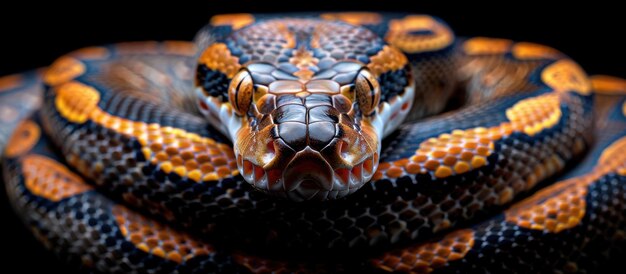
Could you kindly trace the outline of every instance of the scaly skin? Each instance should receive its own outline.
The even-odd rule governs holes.
[[[303,271],[307,272],[374,271],[428,272],[435,271],[571,271],[592,269],[624,245],[624,153],[626,84],[623,80],[601,77],[591,82],[577,64],[555,50],[541,45],[486,38],[456,39],[445,24],[429,16],[367,13],[301,14],[290,18],[241,14],[217,16],[197,36],[196,42],[130,43],[82,49],[60,58],[41,76],[34,74],[2,79],[3,101],[13,105],[16,97],[40,91],[39,84],[44,83],[43,101],[34,95],[10,119],[14,125],[35,108],[37,112],[19,125],[5,151],[4,172],[11,203],[40,240],[57,253],[94,271],[223,272]],[[491,214],[569,167],[588,150],[585,160],[556,183],[498,214]],[[462,107],[441,116],[420,120],[444,110],[450,96],[461,98]],[[295,200],[337,199],[323,202],[293,202],[275,195]],[[483,221],[459,228],[479,216]]]

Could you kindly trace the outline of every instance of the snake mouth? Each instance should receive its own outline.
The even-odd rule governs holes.
[[[351,166],[343,165],[344,167],[333,169],[321,153],[306,146],[305,149],[296,153],[290,159],[287,164],[275,164],[263,167],[246,160],[243,161],[242,176],[256,188],[274,195],[286,198],[293,201],[322,200],[331,200],[340,198],[353,193],[371,179],[376,169],[378,161],[378,154],[376,153]]]

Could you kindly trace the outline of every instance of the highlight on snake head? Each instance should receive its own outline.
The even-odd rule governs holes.
[[[409,66],[401,52],[387,45],[368,30],[339,22],[322,23],[304,19],[295,19],[290,21],[260,23],[237,31],[222,41],[218,40],[208,45],[199,58],[196,77],[196,86],[201,110],[209,120],[232,140],[239,170],[244,179],[259,190],[296,201],[335,199],[353,193],[371,179],[378,166],[382,138],[402,122],[412,102],[412,86]],[[329,29],[345,31],[346,35],[340,40],[329,35]],[[381,89],[400,89],[381,99]],[[343,47],[321,48],[319,44],[342,43]],[[382,65],[386,60],[379,55],[392,56],[395,63]],[[257,36],[259,30],[273,35]]]

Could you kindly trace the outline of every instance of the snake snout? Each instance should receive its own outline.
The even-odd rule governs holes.
[[[317,128],[317,133],[305,134],[299,139],[303,142],[296,142],[290,139],[299,131],[291,130],[266,144],[258,141],[263,138],[252,138],[258,140],[250,145],[258,159],[242,159],[240,170],[245,179],[258,189],[273,195],[280,196],[296,201],[337,199],[353,193],[371,179],[378,163],[378,152],[376,148],[371,146],[364,135],[359,134],[355,131],[351,131],[346,127],[341,132],[343,137],[333,136],[321,145],[312,141],[317,138],[311,135],[317,135],[321,130]],[[262,155],[267,155],[271,151],[271,157]],[[240,154],[239,157],[246,158]]]

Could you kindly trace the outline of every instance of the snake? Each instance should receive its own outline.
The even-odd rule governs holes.
[[[133,42],[83,48],[59,58],[48,68],[0,78],[3,160],[3,174],[9,202],[36,239],[70,265],[92,272],[172,273],[407,272],[587,272],[603,266],[608,259],[623,255],[626,236],[626,80],[609,76],[587,76],[580,66],[558,50],[539,44],[484,37],[460,38],[440,18],[416,14],[363,12],[215,15],[193,41]]]

